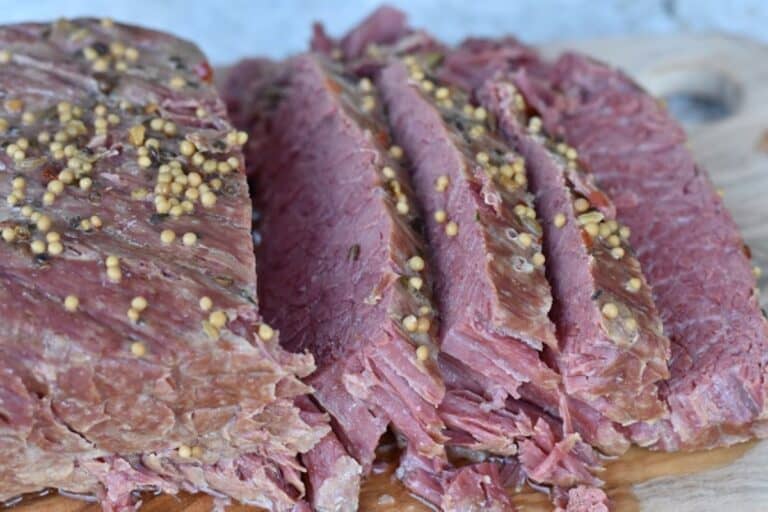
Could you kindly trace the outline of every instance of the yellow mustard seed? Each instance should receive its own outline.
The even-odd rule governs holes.
[[[77,296],[72,295],[68,295],[64,301],[64,306],[65,310],[69,312],[74,312],[78,310],[79,304],[79,300]]]
[[[225,326],[228,320],[227,314],[223,311],[219,310],[211,313],[208,320],[213,326],[217,328],[221,328]]]
[[[259,338],[265,341],[269,341],[273,338],[274,334],[274,329],[266,323],[259,324],[258,333]]]
[[[408,266],[414,271],[419,272],[425,269],[425,262],[423,258],[417,255],[411,257],[408,261]]]
[[[119,266],[115,266],[113,267],[108,267],[106,273],[109,280],[114,283],[119,283],[122,278],[122,272]]]
[[[582,198],[577,198],[574,202],[574,208],[576,212],[581,213],[585,212],[590,208],[590,204],[589,203],[586,199]]]
[[[406,331],[411,332],[416,332],[418,325],[418,319],[413,315],[407,315],[402,319],[402,324]]]
[[[618,307],[614,303],[608,302],[603,305],[601,309],[602,313],[606,318],[610,319],[614,319],[618,316],[619,312]]]
[[[190,247],[196,245],[198,238],[196,234],[192,232],[188,232],[183,235],[182,239],[183,245]]]
[[[530,234],[526,233],[520,233],[517,237],[517,239],[520,245],[524,247],[530,247],[533,243],[533,238]]]
[[[45,242],[41,240],[35,240],[31,242],[30,247],[31,252],[36,255],[40,255],[46,252],[47,247]]]
[[[134,308],[130,308],[127,312],[128,319],[135,323],[139,321],[140,316],[140,312]]]
[[[61,254],[62,254],[64,248],[63,247],[62,243],[59,241],[53,241],[48,244],[48,253],[53,256],[57,256]]]
[[[199,305],[201,309],[202,310],[207,312],[208,311],[213,307],[213,302],[211,298],[207,296],[203,296],[199,301]]]
[[[175,240],[176,236],[175,232],[169,229],[166,229],[161,232],[160,239],[161,237],[161,242],[166,245],[173,243]]]
[[[132,299],[131,304],[131,308],[137,311],[141,312],[145,310],[148,306],[148,301],[142,296],[137,296]]]
[[[147,354],[147,349],[144,343],[136,341],[132,343],[130,347],[131,353],[139,358]]]
[[[185,445],[180,445],[178,449],[178,453],[179,457],[184,458],[190,458],[192,455],[192,450],[189,446]]]
[[[201,195],[200,201],[203,207],[210,208],[214,207],[217,201],[216,195],[212,192],[206,192]]]
[[[631,292],[636,292],[640,290],[642,283],[640,279],[635,277],[629,279],[626,283],[626,289]]]
[[[10,227],[6,227],[2,229],[2,237],[5,242],[10,243],[14,242],[16,238],[16,231],[14,228]]]

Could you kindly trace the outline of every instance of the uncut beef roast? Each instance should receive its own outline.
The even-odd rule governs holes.
[[[0,500],[52,487],[72,493],[96,495],[107,511],[138,508],[134,490],[203,491],[280,511],[291,510],[304,493],[297,453],[306,452],[330,431],[324,414],[295,407],[294,401],[309,390],[300,380],[314,369],[311,355],[288,354],[279,347],[276,332],[261,319],[256,303],[256,279],[251,238],[251,209],[240,147],[246,135],[236,132],[225,117],[225,108],[210,85],[211,69],[194,45],[160,33],[105,21],[81,20],[0,27],[0,81],[2,85],[0,211]]]
[[[281,330],[281,343],[292,352],[308,350],[314,354],[319,368],[307,381],[313,386],[316,403],[333,418],[334,429],[344,446],[368,473],[380,438],[390,424],[411,450],[429,457],[444,457],[442,423],[436,411],[445,391],[437,369],[436,314],[431,297],[432,284],[429,259],[418,229],[418,213],[402,163],[402,150],[391,143],[378,96],[370,80],[353,80],[340,67],[321,55],[303,55],[280,64],[257,61],[244,62],[235,69],[225,91],[235,116],[254,136],[249,151],[249,171],[254,182],[255,203],[260,215],[257,260],[263,278],[259,299],[266,318]],[[315,506],[324,509],[341,500],[328,493]],[[323,472],[323,458],[318,455],[316,467]],[[343,454],[336,452],[327,454],[333,460]],[[342,510],[354,509],[347,502]]]

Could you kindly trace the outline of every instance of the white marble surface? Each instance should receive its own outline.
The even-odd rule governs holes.
[[[499,35],[512,32],[529,42],[590,37],[628,33],[659,33],[686,30],[704,31],[717,30],[741,33],[768,41],[768,1],[762,0],[431,0],[392,0],[391,3],[407,11],[414,25],[426,27],[448,42],[456,42],[469,35]],[[197,42],[216,64],[225,64],[247,55],[259,54],[279,57],[305,49],[312,21],[322,20],[333,34],[340,34],[380,4],[380,0],[334,1],[308,0],[228,0],[210,1],[176,0],[0,0],[0,23],[48,19],[83,15],[106,16],[168,31]]]

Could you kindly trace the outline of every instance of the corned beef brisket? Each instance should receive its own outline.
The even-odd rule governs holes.
[[[138,506],[134,490],[204,491],[277,510],[291,510],[304,491],[297,454],[308,450],[329,431],[325,415],[298,410],[293,400],[309,390],[299,379],[314,369],[311,356],[290,354],[279,347],[276,333],[261,319],[256,304],[256,278],[250,230],[251,208],[240,147],[243,140],[226,119],[225,108],[210,84],[210,67],[194,45],[163,34],[129,26],[84,19],[0,27],[0,73],[4,110],[1,122],[0,227],[0,501],[47,488],[97,495],[106,510],[132,510]]]
[[[202,491],[279,511],[354,512],[362,478],[372,470],[378,440],[390,428],[403,450],[396,475],[421,499],[444,511],[514,510],[506,489],[528,482],[547,487],[559,511],[607,510],[598,451],[619,455],[632,443],[661,450],[710,448],[768,435],[768,324],[759,308],[749,253],[719,195],[685,146],[685,134],[660,104],[619,71],[580,55],[566,54],[551,63],[513,39],[472,39],[453,49],[407,26],[403,13],[384,6],[339,41],[315,27],[312,53],[277,62],[253,59],[236,66],[223,86],[235,125],[247,130],[249,197],[241,149],[247,134],[235,131],[211,85],[212,70],[196,48],[171,36],[110,22],[86,19],[0,27],[0,82],[3,86],[0,148],[0,501],[50,487],[98,497],[106,511],[135,510],[142,491]]]

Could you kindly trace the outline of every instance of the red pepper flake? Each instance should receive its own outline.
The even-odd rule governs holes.
[[[391,144],[390,138],[388,132],[385,130],[379,130],[376,134],[376,138],[381,146],[385,147],[385,148],[390,146]]]
[[[195,65],[194,70],[195,74],[204,82],[208,83],[212,83],[213,79],[213,70],[207,60],[204,60]]]
[[[330,78],[326,78],[326,87],[332,92],[337,95],[338,95],[342,92],[343,88],[339,83],[334,80]]]
[[[51,181],[57,178],[59,174],[62,169],[62,167],[54,165],[49,165],[44,167],[42,171],[41,179],[43,185],[47,185]]]
[[[582,229],[580,232],[582,239],[583,242],[585,247],[588,252],[591,252],[594,244],[593,238],[584,230]]]
[[[589,192],[588,199],[590,204],[599,209],[604,209],[610,207],[610,202],[608,198],[605,194],[598,190],[593,190]]]

